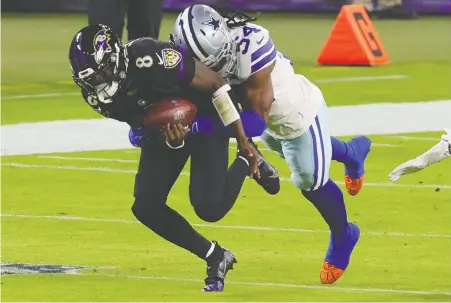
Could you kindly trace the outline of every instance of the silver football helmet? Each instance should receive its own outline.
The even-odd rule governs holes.
[[[172,37],[173,41],[176,45],[184,47],[190,51],[202,62],[214,70],[223,77],[227,77],[235,72],[237,59],[236,52],[236,45],[232,39],[230,30],[227,26],[226,19],[219,14],[216,10],[206,5],[195,4],[185,9],[178,17],[175,24],[174,32]]]

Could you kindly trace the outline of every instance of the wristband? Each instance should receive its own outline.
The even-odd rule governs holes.
[[[213,104],[216,110],[224,125],[227,126],[236,121],[240,119],[240,116],[228,92],[231,91],[230,85],[226,84],[216,91],[213,95]]]
[[[224,85],[216,91],[213,94],[213,98],[215,98],[225,93],[226,93],[232,89],[230,85],[228,84],[226,84]]]

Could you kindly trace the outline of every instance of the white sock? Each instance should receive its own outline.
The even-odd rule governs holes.
[[[215,242],[214,244],[212,241],[211,246],[206,255],[206,259],[207,258],[213,253],[215,246]]]

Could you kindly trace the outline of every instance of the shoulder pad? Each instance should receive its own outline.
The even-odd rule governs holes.
[[[156,40],[152,38],[140,38],[131,41],[125,45],[132,65],[136,65],[138,68],[149,67],[153,65],[158,65],[168,69],[173,68],[179,64],[182,61],[183,57],[182,51],[176,46],[169,42],[164,42]]]
[[[235,32],[234,38],[238,45],[237,72],[237,77],[243,81],[250,77],[253,74],[265,68],[273,63],[276,59],[277,52],[274,44],[270,37],[268,30],[260,26],[253,24],[249,24],[239,28]]]

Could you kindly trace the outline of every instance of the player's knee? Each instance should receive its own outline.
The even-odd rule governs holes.
[[[142,222],[144,219],[145,214],[146,212],[145,208],[143,204],[139,199],[135,199],[135,201],[131,208],[132,212],[138,221]]]
[[[198,200],[194,202],[192,200],[192,202],[195,212],[199,218],[207,222],[212,223],[216,222],[220,220],[224,217],[225,214],[220,213],[219,210],[214,207],[214,205],[219,205],[213,200],[209,200],[206,199],[202,200]]]
[[[223,218],[225,214],[220,213],[218,209],[213,206],[221,204],[220,198],[221,199],[220,193],[216,193],[211,190],[204,188],[201,190],[190,190],[190,200],[198,217],[203,220],[207,222],[213,223],[218,221]]]
[[[217,222],[223,218],[225,214],[220,214],[219,212],[215,211],[213,207],[204,206],[200,206],[195,208],[195,211],[198,217],[203,220],[210,223],[214,223]]]
[[[132,206],[131,210],[135,217],[142,223],[147,225],[148,224],[156,219],[160,217],[162,209],[160,206],[160,203],[153,203],[153,201],[148,201],[148,199],[139,198],[135,198],[134,204]]]
[[[295,185],[295,186],[301,190],[308,190],[312,187],[314,186],[314,174],[310,172],[301,172],[297,173],[292,173],[291,177],[292,181]]]

